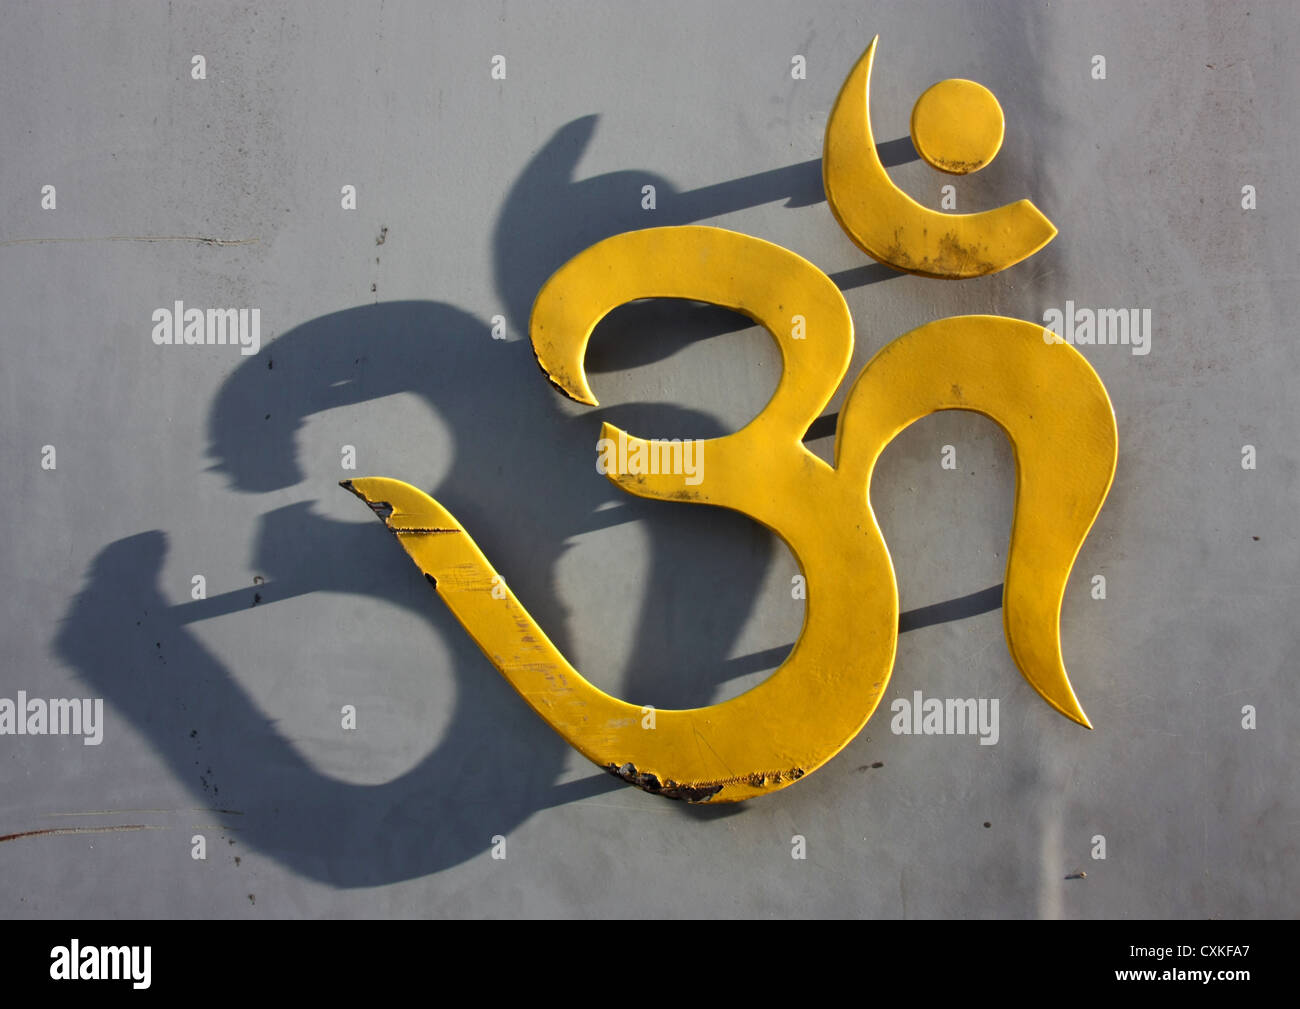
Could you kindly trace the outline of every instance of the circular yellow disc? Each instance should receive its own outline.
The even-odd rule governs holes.
[[[917,99],[912,112],[910,130],[913,143],[919,155],[931,166],[947,173],[960,175],[976,171],[992,161],[1002,144],[1004,133],[1004,117],[1000,104],[990,90],[978,83],[962,79],[948,79],[932,85]]]

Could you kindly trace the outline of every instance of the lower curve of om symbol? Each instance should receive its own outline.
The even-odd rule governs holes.
[[[768,330],[780,348],[783,366],[776,392],[756,418],[733,434],[699,443],[706,465],[690,476],[644,463],[659,446],[605,424],[600,435],[621,447],[607,478],[637,497],[727,507],[763,523],[790,547],[806,580],[806,610],[800,636],[782,665],[764,682],[724,703],[686,710],[657,710],[653,729],[643,727],[644,709],[599,690],[564,658],[506,585],[460,522],[430,496],[394,478],[368,477],[343,484],[374,508],[488,658],[541,717],[591,761],[646,791],[694,802],[739,801],[786,787],[822,766],[860,732],[884,694],[895,660],[900,602],[890,556],[870,505],[869,488],[876,461],[895,436],[918,419],[940,410],[971,410],[995,420],[1014,446],[1017,492],[1003,597],[1004,629],[1011,656],[1029,683],[1056,711],[1090,728],[1062,663],[1059,615],[1069,571],[1112,483],[1117,457],[1116,419],[1104,385],[1084,357],[1031,322],[989,315],[946,317],[914,329],[886,345],[858,374],[839,414],[833,467],[808,450],[800,440],[840,386],[853,354],[853,320],[841,292],[824,272],[796,254],[762,239],[714,227],[681,226],[627,232],[599,242],[568,261],[544,284],[533,306],[529,333],[538,362],[557,388],[578,402],[597,405],[584,371],[584,353],[595,326],[614,308],[640,298],[678,298],[710,303],[744,314]],[[969,216],[928,211],[895,188],[876,155],[866,108],[875,40],[847,79],[828,124],[823,164],[827,196],[836,218],[864,252],[900,270],[951,280],[995,272],[1026,258],[1056,235],[1055,229],[1029,200]],[[995,154],[1002,138],[1002,113],[991,93],[971,81],[935,84],[918,101],[912,117],[913,142],[926,161],[953,174],[977,169]]]

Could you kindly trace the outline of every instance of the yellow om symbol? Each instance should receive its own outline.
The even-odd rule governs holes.
[[[758,520],[782,538],[796,557],[808,584],[804,625],[791,654],[767,681],[726,702],[702,708],[655,711],[654,728],[643,727],[643,709],[595,688],[557,651],[456,519],[431,497],[400,481],[373,476],[344,483],[373,507],[487,656],[538,714],[591,761],[645,790],[688,801],[738,801],[783,788],[817,769],[853,739],[872,715],[887,685],[895,658],[899,603],[890,555],[869,504],[869,485],[877,458],[899,431],[934,411],[956,409],[981,412],[1001,425],[1016,451],[1016,500],[1002,607],[1008,648],[1025,678],[1055,710],[1088,727],[1060,656],[1059,615],[1068,573],[1112,483],[1118,450],[1114,412],[1100,377],[1071,345],[1046,340],[1042,325],[996,316],[960,316],[933,321],[890,342],[861,370],[839,415],[833,468],[804,447],[801,438],[833,396],[852,358],[853,322],[842,293],[822,270],[781,246],[720,228],[681,226],[622,233],[588,248],[561,267],[539,291],[529,324],[534,353],[555,386],[578,402],[596,405],[582,363],[591,331],[608,312],[631,300],[659,297],[704,301],[742,313],[766,328],[779,345],[784,367],[776,392],[761,413],[739,432],[701,443],[706,466],[693,480],[680,474],[614,470],[607,475],[622,489],[637,496],[726,507]],[[1028,200],[973,215],[940,214],[920,206],[892,185],[876,154],[866,109],[875,40],[844,84],[828,125],[823,162],[826,194],[838,221],[864,251],[898,269],[949,279],[993,273],[1026,258],[1056,235],[1051,224]],[[969,81],[945,81],[925,92],[912,115],[913,142],[928,162],[954,174],[988,162],[1002,141],[1001,110],[990,93]],[[601,437],[626,440],[628,459],[654,445],[605,424]]]

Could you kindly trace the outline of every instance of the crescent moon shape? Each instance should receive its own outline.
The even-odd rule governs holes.
[[[950,214],[931,210],[912,199],[892,182],[877,153],[869,114],[869,87],[878,35],[847,77],[828,121],[823,154],[823,179],[828,202],[838,223],[860,249],[876,260],[901,271],[941,279],[963,279],[997,273],[1036,253],[1056,236],[1057,228],[1027,199],[974,214]]]

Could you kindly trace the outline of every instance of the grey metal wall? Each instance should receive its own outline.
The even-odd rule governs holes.
[[[0,826],[5,916],[1292,916],[1296,893],[1297,458],[1295,208],[1288,169],[1297,162],[1296,11],[1287,4],[448,3],[220,4],[7,3],[0,34],[3,533],[3,697],[104,698],[103,743],[67,736],[0,736]],[[589,361],[601,409],[563,403],[537,372],[526,337],[527,309],[549,272],[596,239],[631,227],[715,223],[784,244],[841,279],[858,328],[853,373],[889,339],[941,315],[987,312],[1038,320],[1053,306],[1150,308],[1151,348],[1083,347],[1114,401],[1122,443],[1115,487],[1072,573],[1061,624],[1064,654],[1093,733],[1052,713],[1014,669],[989,592],[1001,582],[1013,504],[1013,454],[998,428],[973,414],[924,419],[886,450],[871,490],[910,618],[881,710],[839,757],[797,786],[742,806],[696,809],[626,788],[587,763],[528,710],[448,614],[384,529],[336,481],[353,475],[391,475],[426,488],[455,512],[564,652],[598,685],[644,704],[693,707],[735,695],[773,670],[800,629],[792,556],[770,534],[735,514],[621,498],[590,464],[601,418],[646,436],[708,436],[740,428],[774,389],[780,358],[766,335],[721,311],[638,304],[601,324]],[[872,119],[895,181],[930,207],[953,181],[960,211],[1031,197],[1061,229],[1047,250],[1001,275],[957,283],[892,274],[854,249],[823,202],[817,162],[828,112],[845,74],[878,32]],[[982,173],[952,181],[917,161],[905,137],[914,98],[945,77],[978,79],[998,94],[1008,118],[1003,153]],[[260,308],[262,348],[155,346],[151,312],[175,303]],[[894,735],[889,703],[923,695],[999,699],[1000,737]]]

